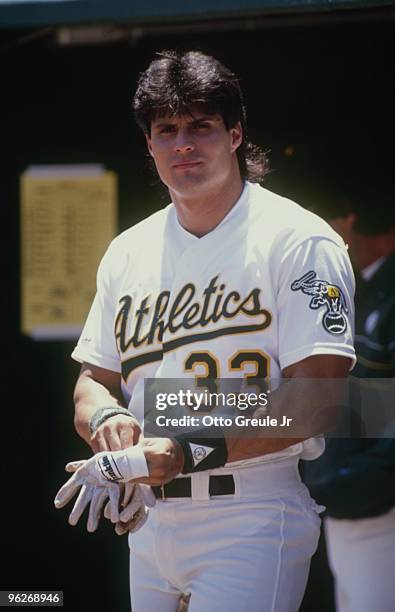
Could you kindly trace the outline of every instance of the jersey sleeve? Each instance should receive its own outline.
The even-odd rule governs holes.
[[[354,302],[355,280],[346,247],[328,238],[320,237],[310,237],[289,249],[285,249],[280,259],[279,280],[277,299],[278,308],[279,360],[281,369],[310,356],[321,354],[346,356],[350,358],[350,369],[354,366],[356,359],[353,345],[354,329]]]
[[[79,340],[71,356],[77,361],[90,363],[117,372],[121,372],[121,363],[115,339],[114,326],[117,302],[110,272],[111,268],[111,246],[99,265],[97,276],[97,291]]]

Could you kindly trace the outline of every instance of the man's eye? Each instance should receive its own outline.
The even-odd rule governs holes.
[[[174,126],[168,125],[170,126],[165,126],[159,130],[161,134],[174,133],[175,131],[175,126]]]
[[[195,129],[200,130],[204,130],[209,128],[210,126],[210,124],[206,122],[202,122],[195,125]]]

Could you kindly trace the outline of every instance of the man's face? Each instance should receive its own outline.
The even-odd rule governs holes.
[[[239,172],[236,151],[242,140],[242,130],[239,123],[228,131],[220,115],[209,115],[199,111],[187,115],[170,117],[159,117],[152,121],[150,137],[147,134],[147,142],[150,154],[153,156],[158,173],[162,181],[169,189],[172,195],[176,195],[187,198],[204,196],[226,184],[234,172]]]

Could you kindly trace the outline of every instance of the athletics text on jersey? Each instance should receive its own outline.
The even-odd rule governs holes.
[[[174,205],[170,205],[120,235],[112,242],[99,267],[97,293],[80,339],[73,353],[73,358],[121,373],[123,391],[132,411],[142,423],[144,419],[144,378],[170,379],[195,378],[199,385],[210,379],[237,378],[253,384],[281,378],[283,369],[313,354],[333,354],[349,357],[351,365],[355,360],[353,345],[353,307],[354,277],[344,242],[323,220],[292,202],[255,185],[247,183],[239,200],[217,227],[200,239],[189,233],[179,224]],[[299,453],[305,443],[291,447],[278,454]]]

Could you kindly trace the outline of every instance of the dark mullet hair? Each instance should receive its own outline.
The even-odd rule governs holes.
[[[247,134],[247,118],[241,90],[237,76],[215,58],[196,51],[182,52],[164,51],[157,54],[158,59],[153,60],[147,69],[139,78],[133,104],[135,119],[145,134],[150,134],[151,122],[158,117],[167,116],[178,116],[191,114],[191,109],[200,109],[210,115],[219,114],[222,118],[227,130],[234,128],[239,121],[243,131],[243,141],[236,151],[241,177],[252,182],[261,182],[269,170],[268,160],[263,149],[249,142]]]

